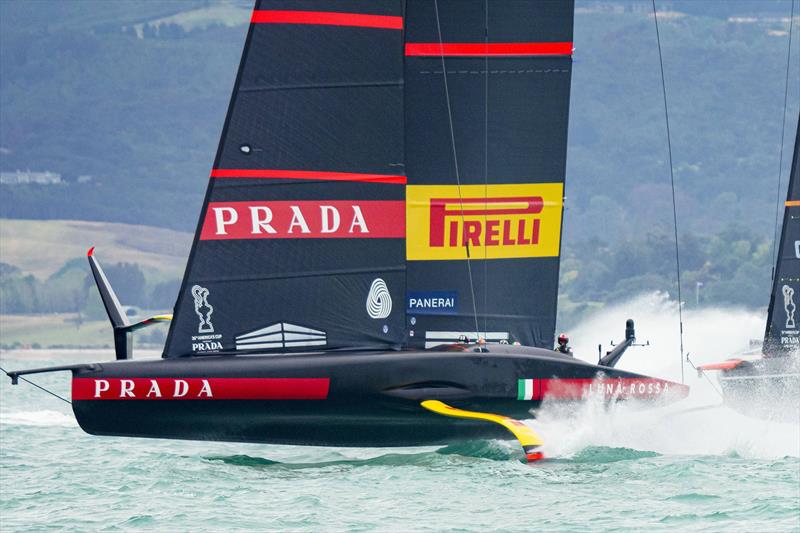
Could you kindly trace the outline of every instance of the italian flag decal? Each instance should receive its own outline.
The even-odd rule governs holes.
[[[518,393],[517,400],[530,400],[534,399],[534,379],[518,379]]]

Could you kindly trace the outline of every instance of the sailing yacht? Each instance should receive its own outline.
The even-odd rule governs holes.
[[[256,1],[221,138],[174,313],[130,325],[92,249],[88,258],[115,332],[117,361],[11,372],[12,378],[40,371],[71,371],[73,409],[80,426],[90,434],[315,445],[378,446],[427,445],[516,434],[530,459],[540,458],[538,438],[520,421],[545,400],[579,402],[596,393],[609,401],[633,399],[657,403],[685,397],[688,386],[615,368],[621,354],[636,340],[632,320],[626,326],[626,340],[594,365],[553,350],[566,162],[574,6],[572,1],[474,0]],[[131,334],[139,328],[172,318],[162,359],[133,360]]]
[[[799,116],[782,227],[763,343],[760,352],[736,357],[720,362],[698,366],[698,372],[720,371],[719,379],[726,404],[748,415],[797,421],[800,417],[800,315],[797,308],[800,286],[800,184],[800,120]]]

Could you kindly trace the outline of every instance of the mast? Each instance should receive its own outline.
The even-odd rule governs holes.
[[[798,118],[797,131],[796,135],[780,241],[774,274],[766,328],[762,351],[765,357],[781,356],[796,353],[800,346],[800,315],[796,307],[800,302],[800,185],[798,185],[798,176],[800,172],[800,118]]]

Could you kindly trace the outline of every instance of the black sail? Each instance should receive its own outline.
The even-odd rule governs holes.
[[[212,352],[327,350],[342,348],[400,348],[405,340],[403,299],[405,294],[403,100],[403,21],[401,0],[293,0],[258,0],[255,7],[231,101],[165,351],[166,357]]]
[[[410,344],[429,347],[456,340],[461,335],[485,337],[487,341],[519,342],[525,345],[552,347],[556,314],[562,211],[566,156],[574,6],[570,0],[406,0],[405,85],[405,157],[407,181],[407,315]]]
[[[774,276],[763,348],[764,356],[778,356],[796,353],[800,346],[800,314],[797,307],[800,302],[800,186],[797,181],[800,177],[800,119],[799,117],[785,208],[780,242]]]

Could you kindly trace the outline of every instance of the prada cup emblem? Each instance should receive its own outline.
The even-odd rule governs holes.
[[[213,308],[208,301],[208,297],[210,293],[208,289],[195,284],[191,290],[192,295],[194,299],[194,304],[195,312],[199,318],[198,333],[214,333],[214,328],[211,319],[211,315],[213,312]]]
[[[367,311],[370,317],[374,319],[384,319],[390,315],[392,308],[392,300],[387,286],[384,280],[380,278],[376,278],[372,283],[367,297],[366,306]]]
[[[782,292],[784,299],[784,307],[786,314],[786,322],[785,327],[788,329],[793,329],[796,327],[794,318],[796,306],[793,300],[794,290],[793,288],[787,285],[783,285]]]

